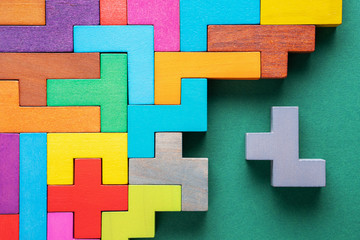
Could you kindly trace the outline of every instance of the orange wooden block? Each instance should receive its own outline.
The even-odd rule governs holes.
[[[95,79],[100,78],[100,58],[99,53],[0,53],[0,79],[15,79],[19,80],[20,88],[20,106],[46,106],[46,79],[88,79]]]
[[[5,240],[18,240],[19,238],[19,215],[17,214],[15,215],[0,215],[0,239]]]
[[[100,0],[100,24],[103,25],[127,25],[127,0]]]
[[[181,78],[200,78],[217,79],[240,80],[251,80],[260,78],[260,52],[212,52],[155,52],[155,104],[161,104],[172,105],[180,104],[181,92]]]
[[[45,0],[0,0],[0,25],[45,25]]]
[[[313,52],[315,49],[315,26],[311,25],[226,25],[212,25],[208,27],[208,51],[227,51],[231,52],[235,51],[250,52],[261,52],[261,78],[283,78],[287,77],[288,56],[288,52],[300,52],[304,53]]]
[[[17,81],[0,81],[0,132],[6,133],[13,132],[21,133],[26,132],[100,132],[100,107],[19,107],[19,85]]]

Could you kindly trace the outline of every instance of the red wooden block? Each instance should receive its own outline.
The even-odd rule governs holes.
[[[126,25],[127,23],[127,0],[100,0],[100,24],[103,25]]]
[[[288,52],[301,52],[306,53],[315,51],[315,26],[311,25],[212,25],[208,27],[208,51],[226,51],[261,52],[261,78],[283,78],[287,77],[288,56]]]
[[[101,238],[101,211],[124,211],[128,209],[128,185],[102,185],[101,179],[101,174],[102,168],[101,163],[101,159],[75,159],[75,170],[74,185],[62,186],[48,186],[48,212],[74,212],[74,238]]]
[[[0,239],[5,240],[18,240],[19,238],[19,215],[17,214],[13,214],[15,215],[0,215]]]

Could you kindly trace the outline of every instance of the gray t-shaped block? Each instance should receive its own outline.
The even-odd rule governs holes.
[[[246,133],[246,160],[272,160],[272,171],[271,184],[275,187],[324,187],[326,184],[326,175],[325,160],[319,159],[299,159],[299,120],[298,107],[272,107],[272,124],[270,133]]]
[[[129,159],[129,184],[138,185],[152,184],[167,185],[182,185],[182,211],[208,211],[208,158],[182,158],[182,133],[174,133],[155,133],[155,158],[135,158]]]

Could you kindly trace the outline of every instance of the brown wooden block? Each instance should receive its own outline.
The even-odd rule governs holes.
[[[287,78],[288,52],[295,52],[304,53],[313,52],[315,49],[315,25],[210,25],[208,28],[208,51],[218,51],[261,52],[261,78]]]
[[[93,79],[100,78],[100,58],[99,53],[0,53],[0,79],[6,79],[19,80],[20,90],[20,106],[46,106],[46,79],[64,79],[84,79],[88,78]]]

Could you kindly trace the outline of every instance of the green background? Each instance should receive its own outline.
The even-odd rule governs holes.
[[[337,28],[317,28],[316,51],[311,54],[293,54],[289,56],[289,71],[288,78],[283,80],[237,81],[208,81],[208,133],[184,133],[184,156],[189,157],[209,157],[209,209],[207,213],[192,212],[170,213],[157,213],[156,222],[156,240],[203,239],[350,239],[360,239],[360,107],[360,52],[360,2],[356,0],[344,0],[343,13],[343,24]],[[249,162],[245,161],[245,132],[270,132],[270,112],[272,106],[299,106],[300,136],[300,158],[321,158],[326,160],[327,176],[327,186],[323,188],[275,188],[270,185],[270,161]]]

